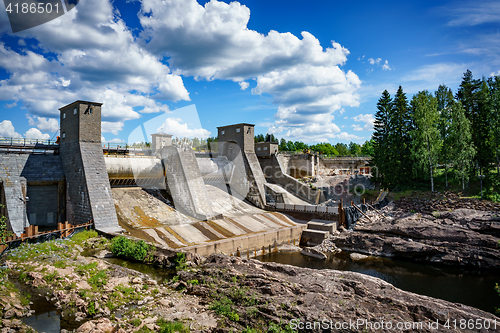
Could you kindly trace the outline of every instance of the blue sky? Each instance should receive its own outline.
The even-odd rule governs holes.
[[[140,124],[157,124],[158,128],[177,136],[217,136],[217,127],[242,122],[256,124],[255,133],[273,133],[280,138],[308,142],[363,142],[370,138],[377,100],[385,88],[393,95],[400,84],[409,97],[420,90],[435,91],[440,84],[447,84],[455,93],[465,69],[470,69],[476,78],[500,75],[500,1],[387,1],[381,4],[370,1],[345,2],[328,0],[294,1],[239,1],[152,0],[132,1],[81,0],[74,10],[48,23],[13,34],[2,2],[0,6],[0,137],[54,138],[58,131],[59,107],[78,99],[103,102],[103,141],[125,142]]]

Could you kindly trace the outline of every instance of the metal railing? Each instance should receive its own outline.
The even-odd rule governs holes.
[[[44,145],[48,146],[53,145],[57,145],[56,141],[54,140],[33,139],[25,138],[14,138],[0,137],[0,145],[11,146],[22,146],[26,147],[40,145]]]

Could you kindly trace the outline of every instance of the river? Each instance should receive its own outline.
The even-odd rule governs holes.
[[[382,279],[401,289],[419,294],[442,299],[475,307],[491,313],[495,314],[495,307],[500,307],[500,298],[494,288],[496,283],[500,283],[500,276],[498,272],[470,270],[417,263],[401,260],[373,257],[363,260],[351,260],[348,255],[344,254],[333,256],[326,260],[322,260],[304,256],[300,252],[288,253],[275,252],[255,258],[265,262],[274,262],[296,266],[317,269],[331,269],[356,272],[368,275]]]

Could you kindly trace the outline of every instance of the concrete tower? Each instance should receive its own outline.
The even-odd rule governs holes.
[[[97,229],[110,232],[122,230],[119,226],[113,200],[112,194],[101,145],[101,107],[102,103],[98,103],[78,100],[59,109],[60,113],[60,153],[66,180],[68,197],[67,208],[68,221],[79,224],[93,220]]]

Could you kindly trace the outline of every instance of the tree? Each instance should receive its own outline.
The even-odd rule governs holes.
[[[434,176],[433,171],[438,158],[441,146],[440,133],[437,125],[439,117],[437,106],[437,99],[431,95],[428,91],[422,91],[412,97],[411,105],[413,112],[413,116],[414,128],[411,133],[412,141],[412,154],[415,160],[418,164],[422,165],[424,169],[428,168],[431,182],[431,191],[434,191]]]
[[[491,103],[493,114],[492,122],[493,142],[496,159],[497,176],[500,177],[500,115],[500,76],[496,76],[488,79],[488,84],[490,89]]]
[[[384,90],[381,97],[378,101],[377,106],[377,111],[375,115],[374,130],[372,137],[373,145],[373,165],[378,168],[378,177],[380,182],[384,184],[388,182],[386,176],[388,172],[389,161],[387,157],[389,148],[389,119],[392,107],[392,99],[388,91]]]
[[[361,152],[363,155],[367,155],[373,157],[374,155],[374,141],[372,138],[371,140],[364,141],[366,142],[361,146]]]
[[[347,145],[343,143],[338,143],[334,146],[340,156],[345,156],[349,155],[349,150]]]
[[[454,102],[451,107],[451,123],[449,129],[449,133],[451,144],[451,154],[454,159],[454,168],[458,177],[462,180],[462,188],[465,189],[465,182],[469,174],[469,169],[473,161],[475,152],[474,146],[472,144],[472,138],[470,121],[466,116],[465,111],[460,102]]]
[[[400,85],[399,88],[394,98],[388,123],[388,144],[389,148],[387,152],[388,162],[388,170],[390,178],[395,184],[406,183],[411,176],[411,158],[410,154],[411,148],[411,141],[410,132],[412,129],[412,119],[406,95]]]
[[[494,161],[494,138],[492,125],[494,118],[492,102],[489,88],[485,79],[483,79],[480,84],[477,92],[476,93],[475,121],[473,129],[473,139],[475,139],[474,144],[476,148],[476,160],[481,172],[483,169],[487,170],[491,169],[491,166]]]
[[[350,155],[354,155],[356,156],[361,154],[361,146],[359,144],[352,142],[350,142],[349,145],[349,153]]]
[[[442,143],[442,147],[440,155],[443,163],[445,167],[445,186],[448,187],[448,165],[451,158],[451,150],[450,150],[452,142],[450,140],[449,133],[449,129],[451,122],[451,107],[454,102],[454,98],[451,89],[450,89],[444,85],[440,85],[435,93],[435,95],[437,102],[437,109],[439,113],[438,127]]]
[[[280,141],[279,148],[280,151],[286,151],[287,149],[287,143],[285,139],[283,137]]]
[[[255,136],[254,139],[255,143],[262,142],[266,141],[265,140],[265,138],[263,134],[259,134]]]

